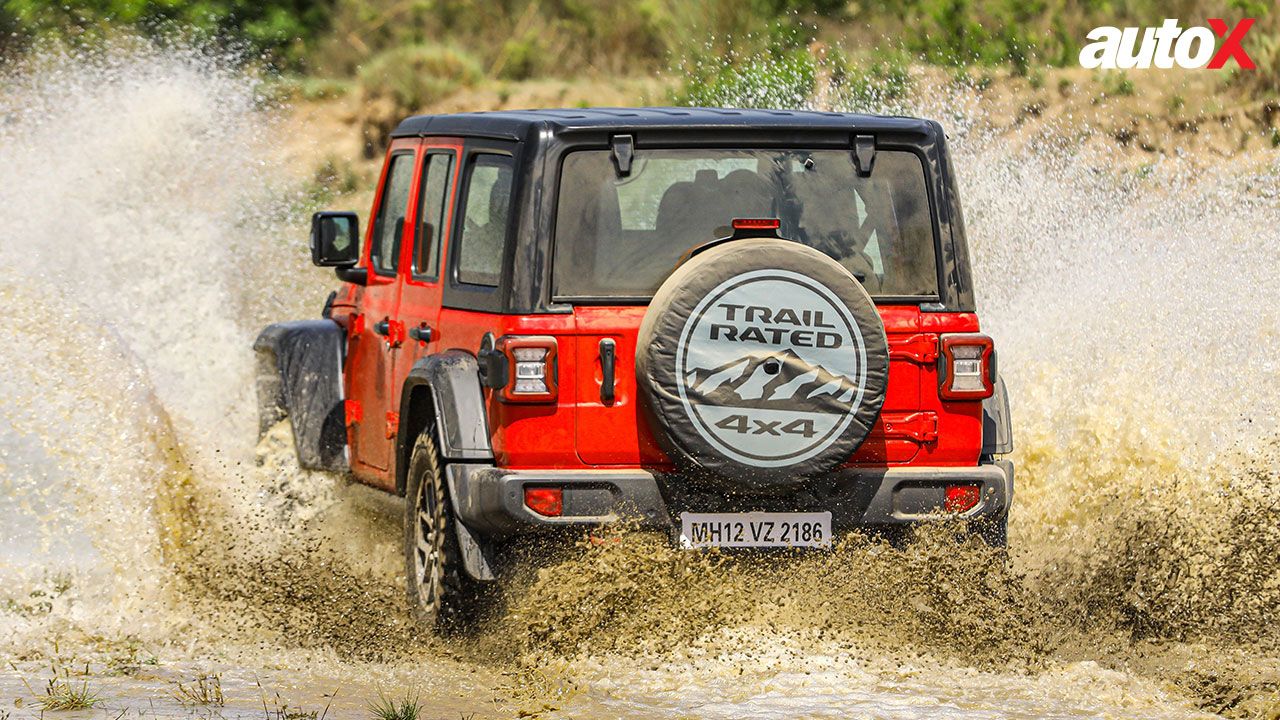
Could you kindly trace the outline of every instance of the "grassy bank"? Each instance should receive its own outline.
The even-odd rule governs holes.
[[[370,159],[380,156],[388,132],[402,116],[425,111],[617,104],[681,104],[893,110],[924,82],[966,85],[997,99],[999,114],[1019,123],[1057,116],[1056,109],[1091,118],[1122,145],[1159,153],[1180,136],[1209,134],[1215,144],[1247,148],[1280,137],[1273,124],[1275,100],[1280,97],[1280,12],[1268,0],[1093,0],[1028,3],[1017,0],[862,0],[618,0],[95,0],[0,0],[0,52],[13,56],[50,43],[91,45],[123,33],[202,43],[228,50],[275,76],[277,92],[293,101],[331,106],[357,131],[354,153]],[[1200,25],[1209,17],[1258,18],[1244,43],[1259,68],[1248,71],[1091,73],[1079,70],[1076,57],[1088,31],[1101,24],[1157,24],[1169,16]],[[1127,105],[1136,113],[1124,123],[1113,121]],[[337,167],[333,184],[352,185]]]
[[[697,3],[678,0],[179,0],[0,0],[0,51],[12,52],[49,37],[87,43],[122,29],[160,37],[178,32],[237,47],[281,70],[324,77],[351,78],[424,56],[444,62],[445,76],[457,82],[473,76],[515,81],[554,77],[645,75],[702,57],[748,56],[802,47],[816,40],[864,61],[867,57],[897,54],[932,65],[1007,67],[1024,76],[1041,67],[1073,67],[1088,30],[1101,25],[1154,25],[1169,17],[1200,26],[1210,17],[1258,19],[1244,44],[1260,67],[1245,79],[1271,91],[1280,89],[1280,15],[1270,0],[1099,0],[1028,2],[1020,0],[703,0]]]

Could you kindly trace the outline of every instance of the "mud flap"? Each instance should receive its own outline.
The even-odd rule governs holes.
[[[342,370],[345,335],[344,329],[330,319],[278,323],[269,326],[260,333],[253,346],[259,357],[258,398],[260,410],[260,432],[287,416],[292,422],[299,465],[306,469],[342,471],[348,468],[342,392]]]
[[[477,581],[491,582],[497,579],[490,558],[493,552],[462,521],[457,499],[459,495],[459,479],[468,469],[482,466],[463,466],[454,464],[446,466],[446,474],[451,508],[453,512],[453,525],[456,531],[461,556],[468,575]]]

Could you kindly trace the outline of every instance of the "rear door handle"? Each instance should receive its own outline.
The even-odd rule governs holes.
[[[600,391],[600,397],[603,404],[612,405],[615,400],[615,380],[616,344],[614,340],[609,338],[605,338],[599,341],[599,354],[602,370],[602,379]]]

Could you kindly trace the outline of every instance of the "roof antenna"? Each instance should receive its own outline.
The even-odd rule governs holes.
[[[875,144],[875,137],[870,135],[855,135],[853,139],[854,143],[853,156],[859,177],[867,177],[871,175],[876,153]]]
[[[621,135],[616,135],[611,138],[611,154],[619,176],[624,177],[630,174],[632,162],[634,155],[634,137],[628,133]]]

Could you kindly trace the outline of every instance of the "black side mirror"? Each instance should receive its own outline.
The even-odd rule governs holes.
[[[351,212],[315,212],[312,217],[311,239],[310,240],[313,264],[322,267],[350,268],[356,265],[359,259],[358,216]]]

